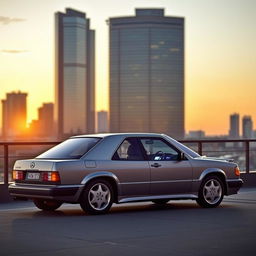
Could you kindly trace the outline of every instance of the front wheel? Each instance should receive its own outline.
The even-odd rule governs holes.
[[[36,199],[33,200],[33,201],[36,207],[42,210],[47,211],[53,211],[59,208],[62,204],[63,203],[58,201],[52,200]]]
[[[197,202],[200,206],[207,208],[211,208],[216,207],[221,203],[224,195],[224,186],[222,181],[219,177],[215,176],[210,176],[203,180],[203,181],[200,187]]]
[[[82,209],[86,212],[90,214],[102,214],[108,212],[112,205],[114,196],[113,189],[111,185],[108,181],[102,179],[98,179],[89,183],[86,187],[81,196],[80,201],[80,205]]]

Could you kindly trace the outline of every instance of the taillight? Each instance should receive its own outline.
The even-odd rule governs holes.
[[[236,166],[234,170],[236,176],[240,176],[240,171],[238,166]]]
[[[43,172],[42,175],[42,181],[47,182],[59,182],[60,180],[59,172],[55,171],[51,172]]]
[[[13,180],[24,180],[24,173],[25,172],[21,171],[14,170],[13,173]]]

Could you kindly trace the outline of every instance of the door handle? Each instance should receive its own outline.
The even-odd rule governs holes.
[[[159,163],[155,163],[150,166],[153,167],[157,168],[161,166]]]

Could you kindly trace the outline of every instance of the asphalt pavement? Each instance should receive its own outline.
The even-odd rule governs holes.
[[[194,200],[171,201],[165,206],[161,207],[149,202],[117,205],[113,205],[111,210],[107,215],[92,216],[84,214],[79,205],[64,204],[59,210],[50,213],[40,211],[29,201],[23,201],[5,204],[0,204],[0,256],[22,255],[35,256],[67,255],[71,256],[82,255],[88,256],[99,255],[105,256],[110,255],[132,255],[159,256],[163,255],[182,256],[196,255],[195,256],[219,255],[236,256],[256,256],[256,188],[242,189],[239,194],[226,197],[220,207],[212,209],[204,209],[199,207]]]

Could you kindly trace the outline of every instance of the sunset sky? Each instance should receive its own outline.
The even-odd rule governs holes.
[[[243,115],[252,115],[256,127],[256,0],[129,0],[43,0],[0,0],[0,99],[4,99],[7,92],[20,90],[28,93],[28,121],[37,118],[37,109],[44,102],[54,102],[54,12],[63,11],[67,6],[84,12],[91,21],[91,28],[96,30],[96,94],[97,110],[108,109],[108,27],[105,22],[109,17],[133,15],[136,7],[145,8],[150,7],[165,8],[165,14],[169,16],[180,16],[185,17],[185,94],[186,110],[185,115],[186,131],[201,129],[206,131],[207,135],[220,134],[227,134],[229,126],[229,115],[235,111]]]

